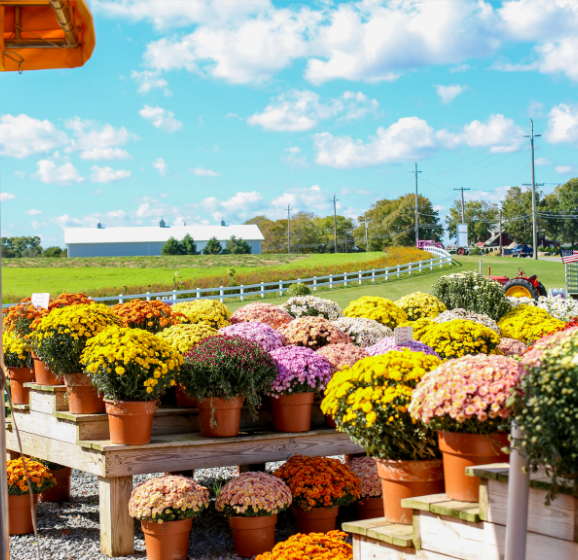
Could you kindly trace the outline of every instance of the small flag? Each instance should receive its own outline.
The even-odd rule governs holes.
[[[571,249],[560,249],[560,253],[561,259],[564,264],[566,264],[574,262],[578,262],[578,251],[575,251]]]

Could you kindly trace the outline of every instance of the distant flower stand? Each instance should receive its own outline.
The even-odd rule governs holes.
[[[198,408],[157,408],[153,418],[151,443],[140,445],[113,444],[110,440],[107,414],[74,414],[69,412],[65,385],[42,386],[35,383],[25,383],[30,391],[30,404],[14,409],[14,416],[18,424],[25,454],[43,459],[98,476],[99,484],[99,500],[101,552],[111,557],[132,555],[134,551],[134,520],[128,516],[128,502],[133,486],[132,475],[172,472],[232,465],[242,465],[241,470],[250,470],[254,464],[286,460],[290,456],[298,453],[313,456],[330,456],[361,452],[361,448],[351,442],[348,436],[325,426],[325,420],[317,401],[313,406],[310,431],[299,433],[274,432],[272,426],[272,414],[270,410],[261,410],[257,422],[253,422],[247,409],[243,407],[239,436],[227,438],[213,438],[200,436],[199,413]],[[8,450],[15,453],[18,449],[16,437],[9,423],[6,432]]]

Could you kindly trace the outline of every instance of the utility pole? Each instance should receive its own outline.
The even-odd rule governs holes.
[[[334,214],[334,252],[336,253],[338,252],[337,243],[337,230],[336,209],[336,201],[337,203],[336,195],[333,196]]]
[[[419,214],[418,210],[419,208],[418,201],[418,173],[420,173],[423,171],[418,171],[417,163],[415,163],[415,171],[410,173],[415,173],[415,228],[416,242],[416,246],[418,245],[419,237]]]
[[[499,240],[500,252],[500,256],[503,256],[503,251],[502,232],[502,211],[500,207],[499,212]]]
[[[534,162],[534,138],[542,136],[540,134],[534,135],[533,126],[533,121],[531,118],[531,130],[529,135],[531,143],[531,153],[532,191],[532,216],[533,238],[533,258],[537,261],[537,220],[536,197],[536,190]],[[526,134],[525,137],[529,137]]]
[[[290,204],[289,204],[287,209],[288,215],[288,254],[292,253],[291,252],[290,235]]]
[[[465,216],[465,211],[464,194],[464,190],[468,191],[471,189],[467,188],[460,187],[460,189],[452,189],[456,191],[459,190],[461,191],[461,203],[462,223],[464,224],[466,223]]]

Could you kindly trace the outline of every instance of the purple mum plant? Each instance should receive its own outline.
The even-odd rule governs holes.
[[[387,337],[372,346],[365,348],[369,356],[377,356],[393,350],[402,350],[404,347],[416,352],[422,352],[428,355],[439,357],[437,353],[429,346],[421,342],[414,340],[409,341],[396,346],[394,337]]]
[[[265,351],[270,352],[279,348],[283,347],[285,343],[285,339],[283,335],[268,324],[257,322],[243,322],[224,327],[220,329],[220,333],[229,336],[236,336],[256,342],[262,346]]]

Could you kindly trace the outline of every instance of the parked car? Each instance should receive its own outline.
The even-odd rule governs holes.
[[[525,244],[519,244],[514,247],[510,253],[512,257],[524,258],[533,255],[533,248]]]

